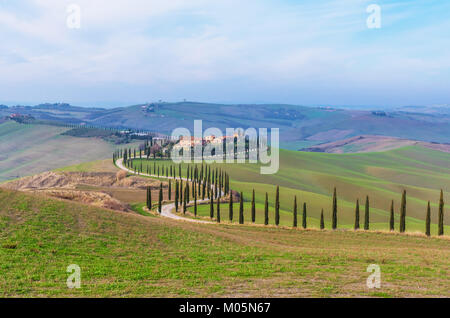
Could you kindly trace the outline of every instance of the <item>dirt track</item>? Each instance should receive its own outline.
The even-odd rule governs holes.
[[[174,203],[170,203],[163,206],[162,205],[162,210],[161,215],[168,218],[190,222],[199,223],[214,223],[208,221],[198,220],[187,218],[177,215],[171,212],[175,209],[175,205]],[[118,167],[124,171],[134,174],[134,171],[131,170],[127,168],[123,165],[123,159],[118,159],[116,162],[117,167]],[[156,177],[158,176],[154,175],[143,173],[141,173],[138,175],[152,177]],[[197,200],[197,203],[204,203],[208,201],[207,199],[203,200]],[[159,178],[172,179],[176,179],[172,177],[170,177],[160,176]],[[190,200],[189,204],[193,204],[195,202]],[[184,181],[189,181],[185,178],[181,178]],[[179,180],[180,178],[175,178],[178,179]]]

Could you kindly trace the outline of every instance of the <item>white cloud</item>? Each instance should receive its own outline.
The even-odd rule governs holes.
[[[382,29],[378,34],[368,31],[365,25],[367,1],[313,1],[294,4],[271,0],[250,0],[245,2],[234,0],[169,0],[131,0],[127,1],[87,0],[31,0],[29,7],[30,13],[25,15],[11,7],[0,11],[0,34],[2,38],[0,60],[0,73],[9,75],[0,79],[0,83],[17,86],[40,85],[51,92],[52,86],[66,84],[79,92],[85,87],[126,85],[130,87],[146,87],[156,95],[159,90],[172,94],[188,86],[193,88],[192,96],[201,96],[203,86],[217,83],[238,89],[236,82],[254,83],[253,87],[285,87],[293,90],[319,83],[324,87],[332,87],[336,82],[350,90],[353,84],[384,87],[402,78],[420,82],[419,72],[424,72],[435,78],[448,78],[448,54],[444,49],[431,59],[416,42],[405,40],[405,34],[419,34],[428,28],[427,40],[430,47],[439,43],[441,31],[430,25],[401,32],[387,32]],[[403,10],[397,6],[385,5],[386,25],[395,25],[414,15],[414,11]],[[81,30],[71,30],[66,27],[66,6],[73,2],[81,7]],[[0,90],[0,95],[17,94],[5,85]],[[90,93],[82,99],[103,99]],[[111,98],[122,98],[115,90],[111,90]],[[235,96],[246,96],[243,87]],[[212,91],[220,92],[222,88],[218,87]],[[274,88],[273,101],[277,94]]]

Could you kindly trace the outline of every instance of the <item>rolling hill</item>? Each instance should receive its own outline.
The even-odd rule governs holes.
[[[342,154],[313,153],[282,150],[280,154],[280,169],[276,175],[261,175],[258,164],[213,164],[212,168],[218,167],[227,171],[231,177],[230,185],[232,189],[243,193],[247,203],[245,210],[247,221],[250,217],[249,202],[252,190],[256,190],[257,221],[262,224],[265,193],[269,193],[270,219],[273,224],[273,211],[276,186],[280,185],[281,224],[292,225],[293,196],[298,195],[299,208],[306,201],[310,226],[318,228],[320,213],[323,208],[326,222],[328,227],[331,219],[331,197],[333,188],[337,186],[339,213],[339,228],[353,228],[355,203],[358,198],[363,208],[366,195],[370,196],[371,216],[371,229],[388,229],[390,202],[394,199],[397,225],[398,219],[401,193],[405,188],[408,198],[407,221],[407,231],[423,233],[425,225],[426,205],[430,199],[432,208],[432,223],[437,224],[437,206],[440,190],[443,189],[445,194],[445,202],[450,202],[450,154],[418,146],[410,146],[399,149],[376,153]],[[157,165],[172,165],[172,161],[157,161]],[[143,160],[144,172],[148,163],[153,168],[153,161]],[[446,217],[445,224],[450,226],[450,218]],[[228,205],[224,204],[222,211],[228,211]],[[209,211],[205,206],[203,215],[208,215]],[[138,158],[135,166],[140,167]],[[181,170],[185,173],[186,163]],[[437,232],[434,224],[433,233]]]
[[[280,128],[280,137],[283,148],[292,149],[298,149],[321,143],[329,142],[361,135],[377,135],[432,142],[450,143],[450,117],[448,113],[438,110],[432,112],[422,113],[402,110],[382,111],[350,110],[319,107],[310,107],[287,105],[232,105],[191,102],[181,102],[179,103],[153,103],[109,109],[75,107],[65,104],[45,104],[32,107],[28,106],[12,107],[0,110],[0,117],[16,113],[30,115],[38,119],[57,121],[74,124],[86,124],[106,127],[129,128],[146,130],[169,134],[176,128],[181,127],[193,129],[194,120],[202,118],[204,129],[211,127],[217,127],[223,130],[229,127]],[[418,111],[426,111],[418,107]]]
[[[358,136],[328,143],[319,144],[308,148],[301,149],[301,151],[314,152],[339,153],[351,153],[374,152],[379,152],[391,150],[409,146],[420,146],[449,153],[450,153],[450,144],[444,144],[425,142],[391,137],[381,136],[366,135],[362,136]]]
[[[193,224],[131,213],[122,213],[44,197],[0,189],[0,277],[0,297],[242,297],[348,297],[352,296],[387,297],[449,297],[449,277],[446,273],[450,261],[448,240],[415,236],[345,231],[299,231],[259,227]],[[368,275],[366,268],[371,264],[379,264],[382,272],[382,289],[370,290],[365,286]],[[72,263],[81,267],[81,289],[69,289],[66,284],[69,274],[66,270]]]
[[[101,159],[109,158],[114,150],[117,146],[97,138],[78,138],[61,135],[68,130],[68,128],[45,125],[31,125],[19,124],[12,121],[8,121],[0,124],[0,182],[24,176],[31,175],[50,170],[74,164]]]

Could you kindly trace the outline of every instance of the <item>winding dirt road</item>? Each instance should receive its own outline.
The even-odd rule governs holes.
[[[162,206],[161,216],[169,218],[176,220],[198,223],[213,224],[214,222],[199,220],[187,218],[173,213],[173,211],[175,208],[175,203],[170,203]],[[148,174],[144,173],[140,173],[138,174],[124,166],[123,162],[123,158],[119,158],[121,159],[116,160],[116,166],[122,170],[137,175],[141,176],[154,177],[158,177],[157,175]],[[162,179],[166,179],[179,180],[190,181],[186,178],[178,178],[162,176],[158,176]],[[206,199],[204,200],[197,200],[197,204],[202,203],[210,201]],[[195,202],[190,200],[189,204],[193,204]]]

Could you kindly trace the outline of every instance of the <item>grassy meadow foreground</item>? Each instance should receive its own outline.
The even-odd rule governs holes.
[[[450,245],[448,239],[427,238],[419,236],[397,235],[370,232],[298,230],[242,226],[193,224],[131,213],[124,213],[8,190],[0,190],[0,297],[47,296],[90,296],[94,297],[171,296],[177,297],[212,296],[310,297],[349,296],[440,296],[449,297]],[[380,264],[382,274],[382,289],[370,290],[366,288],[367,268],[371,264]],[[78,290],[66,288],[66,269],[69,264],[77,264],[81,267],[82,287]]]

